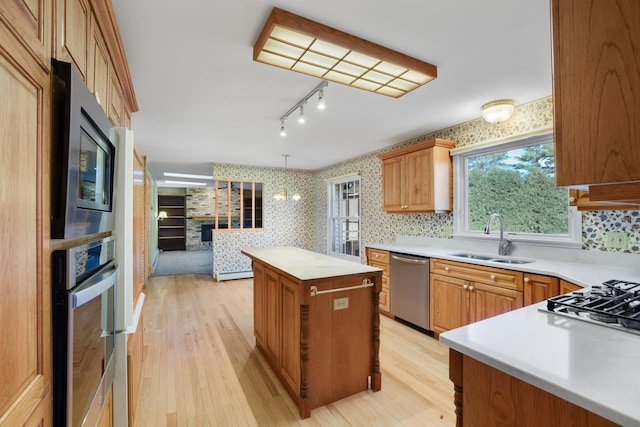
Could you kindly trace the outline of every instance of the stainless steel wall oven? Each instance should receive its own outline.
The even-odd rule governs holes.
[[[53,312],[53,383],[54,426],[95,426],[114,378],[115,366],[115,287],[118,275],[118,268],[115,262],[115,241],[113,236],[63,250],[56,250],[53,255],[53,279],[54,289]]]

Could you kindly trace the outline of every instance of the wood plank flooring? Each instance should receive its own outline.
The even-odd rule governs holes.
[[[448,349],[432,338],[381,315],[381,345],[382,391],[375,393],[370,391],[362,392],[329,405],[312,410],[311,418],[301,421],[296,407],[255,346],[253,331],[253,306],[252,280],[213,282],[209,275],[186,275],[151,277],[147,283],[144,316],[144,365],[142,385],[135,427],[190,426],[284,426],[292,425],[325,426],[455,426],[452,385],[448,379]]]

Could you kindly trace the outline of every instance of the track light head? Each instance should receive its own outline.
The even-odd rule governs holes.
[[[299,109],[298,122],[298,123],[302,124],[305,123],[304,110],[304,105],[300,105]]]
[[[320,89],[319,92],[317,108],[321,110],[324,110],[325,108],[325,103],[323,89]]]
[[[282,136],[286,136],[285,122],[283,119],[281,122],[280,135]]]

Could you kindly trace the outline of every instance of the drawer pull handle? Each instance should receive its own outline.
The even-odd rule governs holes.
[[[496,278],[497,277],[493,274],[491,274],[490,277],[491,280],[495,280]]]

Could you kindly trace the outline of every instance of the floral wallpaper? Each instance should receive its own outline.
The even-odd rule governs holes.
[[[361,247],[374,243],[393,243],[398,235],[409,235],[427,237],[452,238],[453,214],[388,214],[382,210],[381,165],[378,154],[390,151],[434,138],[441,138],[455,141],[459,147],[526,134],[551,127],[553,122],[552,97],[545,97],[516,107],[512,118],[506,122],[490,124],[479,118],[428,134],[424,135],[314,171],[219,164],[213,165],[215,179],[252,180],[265,183],[265,229],[260,231],[214,233],[214,272],[232,272],[250,270],[249,260],[239,253],[242,248],[256,246],[292,245],[323,253],[327,252],[327,180],[349,174],[358,173],[361,178]],[[582,213],[583,227],[583,242],[588,250],[613,251],[633,253],[640,253],[640,211],[593,211]],[[623,231],[628,234],[629,244],[627,249],[606,249],[606,235],[607,231]],[[297,191],[303,196],[299,202],[277,202],[272,197],[286,185],[290,192]]]
[[[240,253],[243,248],[271,246],[294,246],[312,250],[313,234],[313,172],[303,170],[236,165],[213,163],[213,179],[263,182],[263,228],[253,231],[222,231],[213,233],[213,274],[246,271],[251,270],[250,259]],[[292,200],[276,201],[274,195],[283,191],[286,186],[290,195],[297,191],[303,198],[297,202]]]

